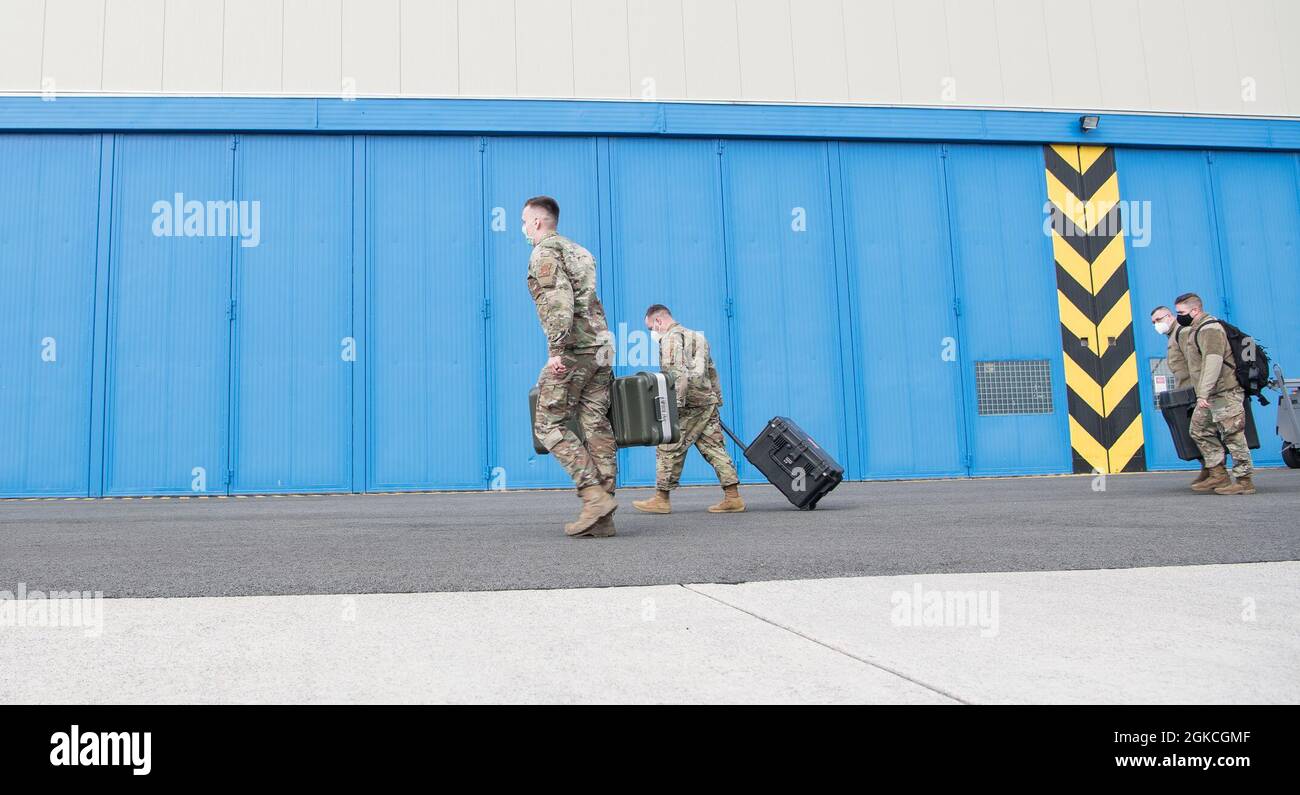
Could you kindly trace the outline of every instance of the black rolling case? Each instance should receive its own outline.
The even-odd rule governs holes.
[[[1202,459],[1200,451],[1190,434],[1190,419],[1197,400],[1194,386],[1178,390],[1170,390],[1156,394],[1156,405],[1161,412],[1169,428],[1176,452],[1180,459],[1186,461]],[[1244,405],[1246,418],[1245,432],[1249,449],[1259,449],[1260,445],[1258,434],[1254,421],[1250,396],[1247,394]]]
[[[746,446],[724,423],[722,428],[744,451],[745,458],[763,473],[769,482],[780,490],[794,506],[802,510],[814,510],[821,498],[835,488],[843,479],[843,468],[807,434],[789,418],[773,417],[752,443]]]

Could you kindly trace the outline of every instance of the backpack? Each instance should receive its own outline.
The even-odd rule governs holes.
[[[1201,349],[1199,341],[1200,330],[1209,325],[1217,323],[1223,328],[1235,363],[1235,375],[1239,384],[1245,391],[1248,399],[1252,395],[1258,398],[1261,405],[1270,405],[1262,390],[1269,382],[1269,359],[1264,347],[1236,326],[1222,320],[1215,319],[1207,322],[1197,329],[1195,341],[1199,353]]]

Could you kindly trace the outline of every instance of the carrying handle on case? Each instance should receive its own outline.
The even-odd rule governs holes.
[[[747,451],[747,445],[719,418],[719,423],[726,434],[739,446],[742,451]]]

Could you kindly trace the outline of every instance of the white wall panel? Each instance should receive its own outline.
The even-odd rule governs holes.
[[[516,45],[518,68],[518,95],[542,97],[570,97],[574,95],[573,37],[570,0],[528,0],[516,5]]]
[[[795,86],[799,101],[848,102],[847,66],[843,25],[842,2],[838,0],[799,0],[791,6],[791,34],[794,45]]]
[[[19,92],[35,92],[41,89],[41,78],[45,0],[13,0],[6,3],[3,11],[5,18],[0,27],[0,91]]]
[[[1242,73],[1237,61],[1236,46],[1231,33],[1232,19],[1226,4],[1215,0],[1185,0],[1186,16],[1188,27],[1189,48],[1192,54],[1192,71],[1197,97],[1196,111],[1204,113],[1243,113],[1244,109],[1241,100],[1241,85]]]
[[[0,92],[39,92],[47,75],[58,92],[316,95],[521,97],[835,103],[1300,116],[1300,0],[0,0]]]
[[[681,0],[628,0],[629,59],[633,98],[669,100],[687,98],[683,28]]]
[[[1101,107],[1149,107],[1151,103],[1139,8],[1132,0],[1091,0],[1091,18],[1097,52]]]
[[[683,26],[688,93],[691,99],[708,100],[732,99],[741,95],[740,68],[736,0],[683,0]]]
[[[737,20],[740,69],[740,97],[747,100],[760,101],[792,101],[795,97],[793,43],[789,32],[790,0],[738,0],[737,5]]]
[[[52,79],[54,89],[59,92],[101,90],[104,7],[102,2],[89,3],[82,0],[46,0],[42,73],[43,79]]]
[[[284,0],[284,60],[283,91],[290,93],[321,94],[339,94],[342,90],[341,52],[340,43],[343,15],[342,0]]]
[[[280,92],[282,85],[283,8],[281,0],[225,0],[225,20],[222,69],[222,91],[229,93],[263,93]]]
[[[1053,105],[1078,108],[1100,107],[1102,103],[1097,53],[1091,9],[1077,0],[1042,0],[1053,89]]]
[[[1003,101],[1011,107],[1045,107],[1054,105],[1054,86],[1043,9],[1038,0],[996,0],[995,5],[1003,94]]]
[[[1236,0],[1229,8],[1242,80],[1253,80],[1254,94],[1242,93],[1243,111],[1250,114],[1279,115],[1287,113],[1287,90],[1276,31],[1277,16],[1272,0]],[[1300,48],[1300,41],[1294,39],[1288,43],[1288,49]]]
[[[360,94],[397,94],[401,92],[399,16],[399,0],[343,0],[342,79],[349,88],[353,85],[349,80],[355,81],[355,90]]]
[[[1168,111],[1195,109],[1197,105],[1195,81],[1192,69],[1192,57],[1189,47],[1188,29],[1183,0],[1144,0],[1140,5],[1140,27],[1143,41],[1145,66],[1148,77],[1151,110]]]
[[[1300,30],[1300,4],[1292,0],[1274,0],[1276,28],[1280,42],[1291,42],[1292,46],[1281,47],[1282,69],[1288,97],[1288,115],[1300,115],[1300,46],[1295,46],[1297,39],[1295,33]]]
[[[894,11],[898,43],[903,102],[910,104],[940,104],[946,81],[955,79],[948,56],[946,17],[942,0],[895,0]]]
[[[850,102],[902,103],[902,96],[899,56],[893,0],[855,0],[845,3],[843,8],[849,95]]]
[[[460,94],[475,96],[513,96],[517,94],[515,7],[513,0],[461,0],[458,7]]]
[[[175,93],[218,93],[222,91],[224,22],[224,9],[222,4],[198,0],[167,0],[165,8],[164,30],[163,91]]]
[[[459,93],[458,0],[402,0],[400,9],[401,19],[401,66],[402,92],[414,95],[454,96]]]
[[[576,96],[594,98],[627,98],[631,96],[631,83],[629,73],[628,29],[627,5],[625,0],[572,0],[574,86]]]
[[[105,23],[102,86],[105,91],[160,91],[162,87],[164,0],[107,0],[105,7]]]
[[[976,105],[999,105],[1003,100],[1002,81],[994,0],[945,0],[949,49],[954,78],[954,102]]]

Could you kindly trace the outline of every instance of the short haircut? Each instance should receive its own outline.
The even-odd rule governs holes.
[[[1162,310],[1168,311],[1172,313],[1172,310],[1167,306],[1163,305],[1159,305],[1152,310],[1150,314],[1153,316],[1158,312]]]
[[[652,305],[646,310],[645,317],[648,318],[661,312],[671,316],[671,312],[667,306],[658,303]]]
[[[554,198],[543,195],[528,198],[524,204],[525,208],[532,207],[540,209],[546,213],[558,224],[560,216],[560,209],[558,203]]]
[[[1175,304],[1187,304],[1198,307],[1203,306],[1202,300],[1197,294],[1189,292],[1178,296],[1175,300]]]

